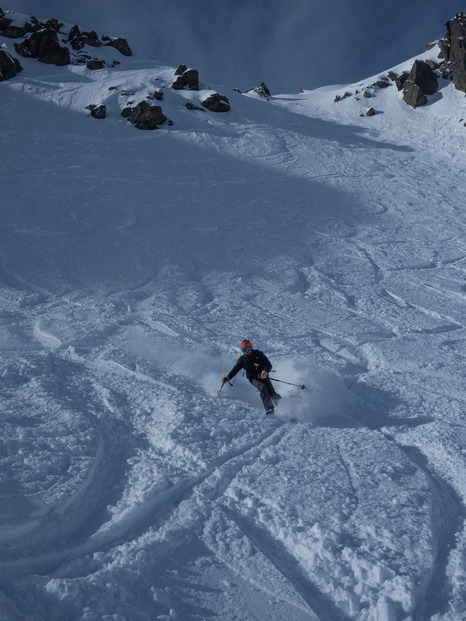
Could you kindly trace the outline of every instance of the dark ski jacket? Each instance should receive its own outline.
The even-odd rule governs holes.
[[[249,355],[244,354],[240,356],[233,368],[228,374],[227,378],[231,379],[243,368],[246,372],[246,376],[249,381],[251,381],[258,378],[262,370],[266,370],[268,374],[272,370],[272,365],[266,356],[261,351],[253,349]]]

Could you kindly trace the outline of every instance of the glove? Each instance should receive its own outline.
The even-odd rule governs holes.
[[[229,378],[230,377],[226,376],[222,378],[222,384],[224,384],[228,382],[229,382]]]
[[[259,377],[263,380],[266,379],[268,374],[266,370],[262,370]]]

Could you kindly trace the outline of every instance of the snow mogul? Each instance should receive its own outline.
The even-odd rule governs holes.
[[[259,392],[267,415],[271,415],[274,411],[274,407],[278,405],[281,397],[275,390],[268,376],[273,366],[263,352],[252,347],[252,343],[247,339],[242,341],[241,346],[242,355],[238,359],[236,363],[227,376],[222,378],[222,385],[231,380],[241,369],[245,369],[247,380],[256,387]]]

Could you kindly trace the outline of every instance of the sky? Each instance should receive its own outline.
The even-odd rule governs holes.
[[[212,81],[245,90],[265,81],[272,93],[296,92],[303,88],[310,89],[329,84],[342,84],[357,81],[383,71],[423,51],[428,43],[444,34],[446,21],[465,8],[462,0],[380,0],[240,0],[231,1],[205,0],[169,0],[80,0],[76,2],[58,0],[2,0],[1,8],[26,12],[39,18],[56,17],[65,21],[86,25],[102,34],[126,37],[134,51],[175,66],[183,63],[200,71],[201,81]]]

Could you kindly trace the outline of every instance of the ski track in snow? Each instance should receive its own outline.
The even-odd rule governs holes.
[[[202,93],[167,89],[174,70],[126,58],[117,71],[87,72],[84,67],[48,68],[24,58],[25,72],[1,86],[4,111],[0,172],[8,182],[2,191],[0,289],[1,464],[0,607],[5,620],[175,619],[381,621],[462,621],[466,616],[464,362],[466,284],[464,130],[456,118],[460,94],[445,84],[440,98],[424,109],[412,110],[402,103],[393,88],[371,91],[380,113],[371,119],[359,116],[364,104],[353,97],[334,104],[338,86],[264,100],[231,92],[232,111],[224,116],[185,110],[187,99],[198,105]],[[264,418],[257,394],[240,375],[218,395],[220,380],[236,360],[238,343],[247,336],[272,359],[277,377],[308,386],[305,391],[278,384],[284,398],[276,416]],[[153,132],[138,132],[118,115],[129,99],[145,98],[156,86],[164,89],[163,109],[176,125]],[[102,122],[86,117],[83,109],[91,102],[106,102],[110,117]]]

